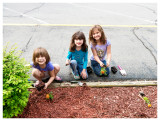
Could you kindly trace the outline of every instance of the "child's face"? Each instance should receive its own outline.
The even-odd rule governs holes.
[[[97,29],[96,28],[93,30],[93,34],[92,35],[95,40],[100,40],[101,36],[101,32]]]
[[[82,46],[83,43],[83,39],[75,39],[74,41],[76,46],[78,47]]]
[[[42,65],[46,63],[46,58],[43,56],[44,57],[40,56],[38,57],[36,57],[36,62],[40,65]]]

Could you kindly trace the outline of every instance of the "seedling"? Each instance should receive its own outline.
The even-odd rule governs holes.
[[[107,75],[106,65],[103,66],[105,67],[101,67],[100,75]]]
[[[50,94],[46,94],[46,99],[48,99],[52,100],[54,96],[53,97],[53,92],[48,93]]]
[[[45,87],[45,83],[41,81],[40,81],[38,85],[34,86],[36,87],[38,91],[40,91]]]
[[[139,94],[140,96],[145,102],[148,106],[150,109],[151,105],[150,100],[146,97],[144,93],[141,91]]]

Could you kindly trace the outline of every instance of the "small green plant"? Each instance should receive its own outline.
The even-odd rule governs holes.
[[[14,46],[10,47],[12,48],[8,50],[8,45],[4,47],[3,52],[3,117],[6,118],[10,118],[17,115],[22,113],[23,111],[23,110],[27,104],[29,96],[29,92],[28,89],[31,85],[32,84],[28,82],[29,76],[30,78],[30,72],[29,74],[30,67],[24,65],[27,63],[24,58],[20,58],[21,54],[21,52],[16,50],[18,49]]]
[[[106,67],[101,67],[100,75],[107,75]]]
[[[48,93],[50,94],[46,94],[46,99],[48,99],[53,100],[54,96],[53,97],[53,92]]]
[[[151,107],[151,103],[149,99],[148,100],[148,96],[147,98],[146,95],[142,92],[144,91],[140,91],[140,93],[139,93],[141,97],[145,102],[146,104],[147,102],[149,109]]]

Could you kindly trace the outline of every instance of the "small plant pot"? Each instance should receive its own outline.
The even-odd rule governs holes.
[[[118,71],[116,67],[114,65],[112,68],[111,66],[111,70],[115,75],[117,71]]]

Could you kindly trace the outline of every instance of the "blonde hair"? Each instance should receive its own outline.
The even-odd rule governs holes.
[[[89,34],[89,43],[93,43],[91,44],[96,45],[97,43],[95,39],[93,37],[93,31],[96,29],[98,29],[99,32],[101,32],[101,36],[100,41],[102,44],[106,44],[106,41],[107,39],[104,32],[102,27],[99,25],[95,25],[90,29]]]
[[[36,57],[37,59],[40,55],[41,56],[46,58],[46,64],[50,61],[50,57],[46,49],[41,47],[38,47],[38,48],[34,50],[33,55],[32,62],[33,60],[34,65],[36,65],[37,67],[38,63],[36,63]]]

